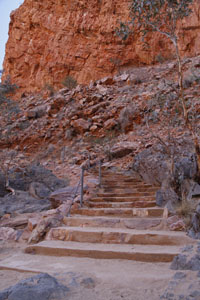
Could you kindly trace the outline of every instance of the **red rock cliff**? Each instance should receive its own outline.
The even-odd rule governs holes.
[[[128,15],[128,6],[129,0],[45,0],[41,1],[25,0],[21,6],[11,14],[11,19],[9,31],[9,38],[6,47],[6,53],[4,63],[5,72],[4,77],[10,74],[12,80],[24,90],[29,91],[35,91],[45,86],[45,84],[50,84],[56,87],[62,87],[61,83],[66,75],[70,75],[77,79],[79,83],[87,83],[91,80],[95,80],[108,75],[116,71],[116,62],[120,63],[122,69],[134,65],[142,63],[153,63],[160,57],[171,57],[174,51],[170,42],[158,34],[154,34],[150,40],[150,49],[146,50],[143,46],[139,38],[131,39],[125,43],[121,42],[114,34],[115,29],[117,25],[117,20],[124,20]],[[183,32],[181,39],[181,50],[183,55],[196,55],[200,53],[200,2],[197,0],[193,6],[193,15],[182,22]]]

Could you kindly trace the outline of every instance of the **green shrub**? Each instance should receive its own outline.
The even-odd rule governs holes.
[[[17,88],[18,88],[16,84],[12,84],[11,81],[10,76],[6,76],[8,77],[1,83],[0,84],[0,96],[3,96],[9,93],[14,93]]]

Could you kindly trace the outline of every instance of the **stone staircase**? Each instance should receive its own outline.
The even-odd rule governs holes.
[[[89,201],[85,202],[83,208],[79,208],[73,209],[70,217],[66,218],[64,226],[51,229],[46,240],[37,244],[26,247],[25,252],[43,255],[68,256],[110,259],[124,259],[148,262],[170,262],[180,251],[180,247],[186,244],[194,242],[183,232],[173,232],[168,229],[166,219],[163,215],[164,209],[156,206],[155,197],[155,193],[158,188],[145,183],[138,179],[127,176],[120,173],[115,173],[104,171],[103,176],[102,187],[94,197]]]

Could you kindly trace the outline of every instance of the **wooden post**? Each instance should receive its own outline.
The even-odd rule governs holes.
[[[101,172],[101,160],[99,160],[99,187],[101,188],[102,175]]]
[[[83,204],[83,200],[84,186],[84,167],[81,167],[81,193],[80,204],[81,208]]]

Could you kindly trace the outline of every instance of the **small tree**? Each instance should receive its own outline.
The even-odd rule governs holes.
[[[15,190],[10,186],[9,177],[9,172],[11,167],[16,164],[16,161],[17,153],[15,150],[3,149],[5,150],[0,150],[0,169],[3,173],[5,177],[5,186],[6,190],[10,191],[13,194],[15,194]]]
[[[193,0],[131,0],[130,8],[130,21],[127,23],[120,22],[120,26],[116,29],[116,34],[124,40],[126,40],[130,34],[136,32],[141,33],[143,37],[150,32],[158,32],[163,35],[170,39],[174,46],[175,50],[178,67],[179,96],[182,105],[183,113],[185,124],[190,131],[193,138],[196,153],[199,172],[200,174],[200,148],[197,134],[193,129],[189,116],[188,109],[187,109],[183,91],[183,74],[182,65],[179,47],[179,38],[177,30],[177,25],[179,21],[189,16],[192,12],[191,5],[193,2]]]
[[[130,21],[126,24],[121,22],[119,28],[117,28],[117,33],[123,40],[127,39],[130,33],[137,32],[141,32],[143,36],[152,31],[157,32],[165,36],[171,40],[175,48],[176,55],[178,66],[179,87],[180,91],[180,99],[182,103],[184,117],[187,124],[188,120],[188,115],[184,99],[183,92],[183,77],[182,66],[179,47],[178,41],[177,26],[178,21],[190,15],[192,11],[190,7],[194,0],[132,0],[130,7]]]
[[[75,89],[78,83],[77,82],[72,76],[68,75],[63,81],[62,84],[68,88],[70,90],[74,89],[74,87]]]

